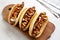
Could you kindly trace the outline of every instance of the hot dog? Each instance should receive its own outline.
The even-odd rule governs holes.
[[[18,22],[19,18],[21,15],[21,11],[26,9],[24,7],[24,2],[21,3],[23,4],[15,4],[10,11],[8,17],[8,22],[12,25],[16,25]]]
[[[25,12],[23,12],[20,18],[19,23],[20,28],[24,31],[27,30],[32,19],[32,17],[35,13],[36,12],[35,7],[33,7],[26,9]]]
[[[29,34],[31,37],[38,38],[40,35],[41,37],[41,35],[43,32],[48,22],[48,16],[47,18],[45,11],[44,13],[36,14],[34,18],[31,22],[29,29]]]

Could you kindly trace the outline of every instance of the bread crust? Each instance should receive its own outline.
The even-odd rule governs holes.
[[[21,17],[19,19],[19,26],[21,29],[22,25],[21,27],[22,20],[24,15],[28,9],[26,8],[25,10],[21,12]]]

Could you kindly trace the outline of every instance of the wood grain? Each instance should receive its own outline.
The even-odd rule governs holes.
[[[21,32],[31,40],[46,40],[50,37],[53,32],[54,32],[55,28],[54,24],[50,22],[48,22],[47,26],[44,31],[42,35],[38,38],[37,39],[33,38],[30,37],[28,33],[28,31],[24,32],[20,29],[19,28],[18,26],[15,27],[17,30]],[[14,4],[9,4],[11,5],[8,5],[4,8],[2,12],[3,18],[5,20],[8,22],[8,18],[9,12],[12,7]]]

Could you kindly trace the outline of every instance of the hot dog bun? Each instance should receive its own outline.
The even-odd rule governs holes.
[[[24,3],[23,1],[22,4],[15,4],[10,11],[8,17],[8,22],[13,25],[16,25],[18,22],[19,18],[21,15],[21,11],[25,10]]]
[[[34,17],[35,11],[35,7],[31,7],[33,8],[28,8],[23,12],[22,13],[20,18],[19,19],[19,27],[24,31],[26,31],[28,29],[29,25],[32,20],[33,15]],[[25,28],[24,29],[24,27],[25,27]]]
[[[33,30],[35,26],[34,26],[38,17],[40,17],[38,16],[42,14],[36,14],[34,18],[31,22],[29,29],[29,35],[33,37],[36,38],[38,38],[40,35],[41,37],[41,35],[46,27],[46,26],[48,22],[48,18],[45,14],[44,16],[46,16],[46,21],[41,24],[41,28],[39,29],[40,31],[39,30],[37,35],[33,36],[32,33],[33,32],[35,31]],[[36,31],[37,27],[35,30]],[[36,35],[37,32],[35,33]],[[38,24],[37,23],[37,25],[38,25]]]

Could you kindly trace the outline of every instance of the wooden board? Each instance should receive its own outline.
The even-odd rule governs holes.
[[[54,32],[55,28],[54,24],[50,22],[48,22],[47,26],[44,31],[42,35],[38,38],[37,39],[31,38],[27,32],[22,32],[24,31],[20,30],[18,26],[16,27],[15,28],[19,31],[21,32],[31,40],[46,40],[50,37],[53,32]],[[4,8],[3,9],[2,13],[4,20],[8,21],[6,20],[8,20],[8,16],[9,12],[14,4],[9,4],[11,5],[8,5]]]

